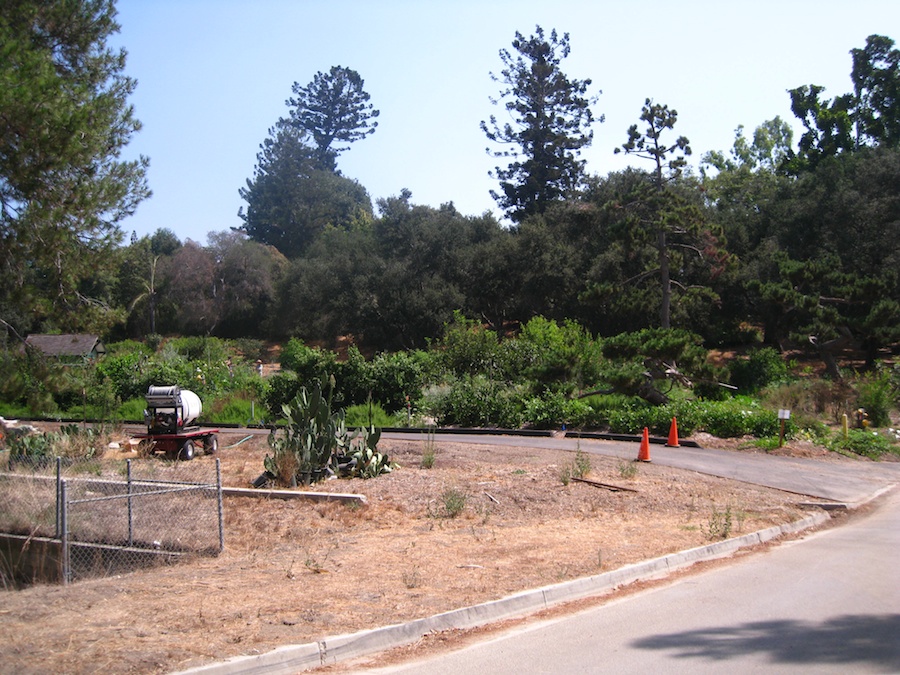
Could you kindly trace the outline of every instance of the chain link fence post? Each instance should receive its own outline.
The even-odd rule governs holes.
[[[59,514],[61,534],[60,538],[61,548],[61,576],[63,585],[68,585],[71,572],[70,567],[67,500],[67,487],[65,479],[59,481]]]
[[[129,547],[133,546],[133,506],[132,491],[133,487],[132,480],[132,466],[131,459],[126,459],[127,471],[127,492],[128,496],[127,500],[128,526],[128,537],[127,541]]]
[[[221,473],[220,458],[217,457],[215,461],[216,463],[216,479],[217,491],[218,513],[219,537],[219,553],[224,552],[224,518],[223,495]]]
[[[61,475],[61,469],[62,461],[61,457],[56,457],[56,516],[55,537],[60,539],[61,533],[61,497],[60,493]]]

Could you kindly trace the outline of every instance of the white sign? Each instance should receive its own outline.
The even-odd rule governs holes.
[[[778,419],[780,419],[785,420],[790,419],[790,410],[786,409],[780,409],[778,412]]]

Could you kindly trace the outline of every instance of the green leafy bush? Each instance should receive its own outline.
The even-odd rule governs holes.
[[[858,385],[858,406],[866,411],[870,425],[877,427],[882,427],[890,425],[890,412],[893,405],[890,378],[888,373],[879,373],[874,375],[870,375],[862,379]]]
[[[31,413],[28,407],[22,404],[0,402],[0,416],[9,419],[14,419],[24,417],[28,417]]]
[[[238,338],[231,341],[231,344],[234,350],[238,355],[242,356],[245,361],[253,363],[264,358],[266,354],[265,344],[261,340],[249,338]]]
[[[612,396],[608,397],[593,397],[589,400],[593,410],[592,419],[600,428],[604,423],[612,433],[636,434],[646,426],[653,435],[667,436],[670,430],[673,417],[677,420],[679,434],[685,437],[700,429],[719,437],[737,437],[746,435],[767,436],[779,433],[780,425],[776,412],[762,407],[751,399],[744,397],[722,401],[701,401],[690,399],[675,401],[663,406],[653,406],[640,399],[625,397]]]
[[[175,337],[167,343],[177,354],[189,361],[208,364],[225,362],[230,357],[230,352],[225,341],[219,338],[202,336]]]
[[[539,429],[559,428],[564,425],[568,427],[581,427],[590,418],[592,411],[588,403],[583,401],[570,399],[560,392],[547,390],[542,396],[528,398],[524,404],[524,417],[527,424]]]
[[[139,347],[129,351],[123,349],[131,343],[119,343],[123,348],[99,360],[88,388],[88,403],[113,409],[114,400],[91,400],[91,393],[103,387],[112,388],[112,398],[124,401],[144,396],[149,386],[176,384],[197,394],[204,401],[204,410],[209,410],[216,399],[229,396],[242,391],[245,397],[262,400],[264,384],[249,364],[234,352],[229,344],[221,340],[202,338],[179,338],[165,343],[159,352],[148,356],[148,350]]]
[[[461,312],[455,311],[453,323],[445,324],[443,337],[434,346],[440,357],[442,368],[448,373],[461,377],[468,375],[472,376],[480,374],[495,375],[499,369],[500,361],[499,339],[496,333],[483,327],[479,322],[466,318]]]
[[[141,368],[148,356],[140,350],[131,351],[108,355],[97,364],[95,371],[95,379],[98,383],[107,382],[112,386],[116,396],[123,401],[146,393],[146,388],[139,392],[141,385]]]
[[[210,424],[236,424],[243,425],[256,421],[251,418],[263,412],[242,392],[238,392],[215,400],[208,407],[205,403],[201,421]]]
[[[456,425],[466,427],[486,427],[519,428],[523,421],[523,410],[519,392],[516,388],[489,379],[483,376],[475,376],[460,379],[430,395],[426,400],[427,412],[433,415],[440,425]]]
[[[543,389],[551,388],[571,391],[596,382],[599,377],[599,367],[602,360],[600,344],[592,338],[588,331],[576,322],[569,320],[560,325],[543,317],[534,317],[525,324],[515,338],[503,342],[500,350],[503,372],[508,379],[518,381],[532,380]]]
[[[280,417],[284,405],[288,404],[299,394],[302,384],[297,374],[291,371],[283,371],[273,375],[268,379],[266,391],[264,395],[264,404],[268,414],[273,418]]]
[[[760,437],[770,436],[778,434],[780,430],[780,421],[775,411],[762,408],[757,402],[743,397],[721,402],[711,402],[704,406],[702,428],[712,435],[725,438],[749,435]],[[793,425],[789,423],[788,431],[793,430]]]
[[[370,363],[370,374],[372,385],[372,398],[380,403],[388,411],[393,413],[406,409],[407,395],[414,404],[421,396],[427,379],[436,372],[437,355],[419,350],[376,355]]]
[[[373,393],[374,386],[371,367],[355,345],[351,345],[348,350],[347,359],[341,362],[335,361],[332,366],[335,379],[335,404],[345,406],[360,404],[368,401],[370,397],[379,400]]]
[[[337,370],[337,357],[333,352],[315,347],[306,346],[302,341],[296,338],[292,338],[283,346],[280,359],[282,369],[293,371],[301,383],[308,386],[313,386],[317,383],[323,386],[327,383],[330,377],[335,375]]]
[[[673,417],[677,419],[678,430],[681,435],[690,435],[702,425],[707,407],[718,404],[719,401],[688,399],[675,402],[665,408],[668,420],[664,428],[657,429],[661,435],[667,435]]]
[[[387,427],[394,426],[395,420],[377,403],[370,404],[359,404],[350,406],[345,409],[346,415],[346,423],[348,427],[368,427],[372,426],[381,427]]]
[[[645,403],[644,405],[638,405],[608,412],[609,428],[611,432],[617,433],[637,434],[646,426],[654,435],[661,435],[668,432],[671,421],[671,416],[667,407],[653,406]]]
[[[779,352],[771,347],[750,350],[746,358],[736,360],[730,364],[731,384],[737,387],[742,393],[754,393],[770,385],[783,382],[788,379],[789,373],[787,365]]]
[[[143,397],[129,399],[121,404],[117,410],[117,418],[123,421],[138,422],[143,423],[144,418],[143,414],[146,407],[146,399]]]
[[[855,429],[849,429],[846,440],[841,432],[834,435],[827,443],[827,447],[833,451],[847,451],[873,459],[879,459],[883,454],[888,453],[900,454],[900,449],[890,438],[869,430]]]
[[[156,333],[152,333],[145,336],[144,341],[147,347],[151,353],[157,352],[165,340],[164,336]]]
[[[125,354],[131,354],[136,353],[148,357],[152,356],[155,351],[155,347],[152,347],[148,344],[129,339],[118,342],[106,344],[107,355],[103,358],[105,360],[112,356],[117,356]]]

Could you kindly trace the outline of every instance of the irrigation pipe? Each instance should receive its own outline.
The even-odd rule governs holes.
[[[246,441],[254,437],[252,436],[254,435],[248,435],[239,441],[230,445],[225,447],[225,449],[228,449],[236,447],[240,445]]]

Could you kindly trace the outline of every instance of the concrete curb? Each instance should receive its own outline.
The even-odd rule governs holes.
[[[427,633],[454,629],[469,629],[505,619],[527,615],[561,603],[596,595],[639,580],[657,579],[701,561],[725,557],[739,550],[820,525],[831,518],[825,511],[794,522],[770,528],[727,540],[623,567],[610,572],[521,592],[501,599],[451,611],[405,623],[325,638],[313,643],[284,646],[261,655],[236,657],[224,662],[209,664],[182,671],[177,675],[251,675],[289,674],[413,643]]]

